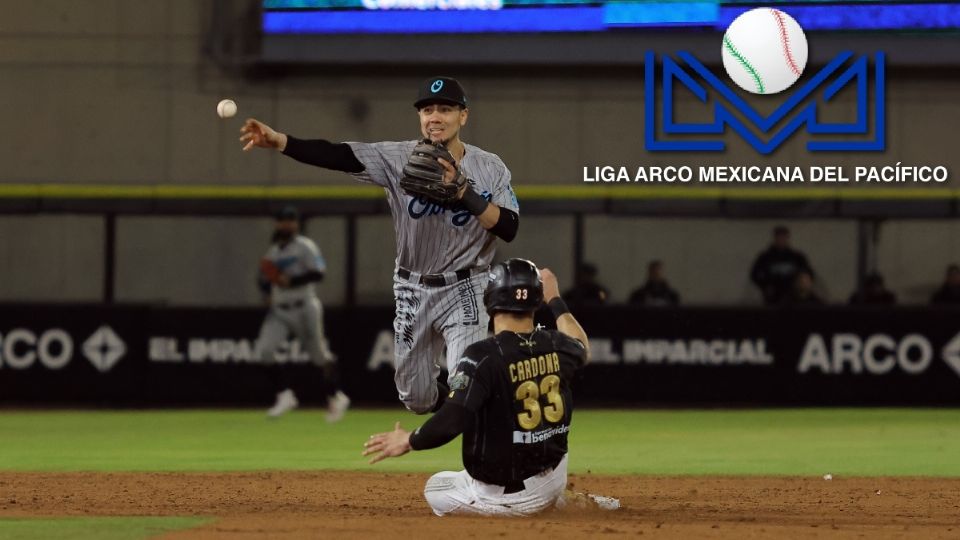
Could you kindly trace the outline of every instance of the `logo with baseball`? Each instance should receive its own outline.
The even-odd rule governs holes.
[[[808,49],[806,37],[800,25],[790,16],[780,10],[769,8],[755,8],[740,15],[729,26],[723,38],[722,49],[723,66],[733,82],[743,89],[755,94],[774,94],[784,91],[795,83],[803,73],[808,58]]]

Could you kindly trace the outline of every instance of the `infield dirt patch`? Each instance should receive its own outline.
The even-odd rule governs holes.
[[[420,494],[427,475],[335,472],[264,472],[260,473],[0,473],[0,517],[57,516],[205,516],[217,518],[205,527],[168,534],[167,539],[232,538],[320,538],[418,540],[422,538],[528,538],[534,536],[569,539],[594,536],[604,538],[812,538],[960,538],[960,479],[880,478],[839,478],[829,481],[817,478],[707,477],[665,477],[572,475],[570,480],[576,490],[620,497],[625,508],[615,512],[593,511],[551,512],[530,519],[434,518]]]

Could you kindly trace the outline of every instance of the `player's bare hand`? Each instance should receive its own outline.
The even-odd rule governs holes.
[[[544,303],[548,303],[555,298],[560,296],[558,283],[556,275],[549,268],[542,268],[540,271],[543,285]]]
[[[460,174],[451,163],[442,158],[437,158],[437,160],[443,167],[445,169],[443,179],[443,183],[452,183],[456,181],[459,174]],[[456,195],[457,200],[461,200],[467,188],[467,184],[465,181],[458,191]]]
[[[457,176],[457,171],[455,167],[449,162],[442,158],[437,158],[437,160],[445,169],[444,173],[443,178],[444,183],[453,183]]]
[[[398,457],[408,453],[411,449],[409,442],[410,433],[402,429],[398,420],[393,431],[376,434],[371,436],[369,440],[364,444],[363,456],[368,456],[373,455],[369,462],[371,465],[389,457]]]
[[[284,288],[288,288],[291,283],[290,277],[284,274],[279,274],[276,279],[276,283],[279,287]]]
[[[269,126],[253,118],[248,118],[240,129],[241,133],[240,142],[244,143],[243,151],[248,151],[254,147],[269,148],[273,148],[282,151],[285,149],[287,142],[287,136],[274,130]]]

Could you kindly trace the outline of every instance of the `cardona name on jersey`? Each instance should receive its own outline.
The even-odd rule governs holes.
[[[546,354],[512,363],[508,365],[511,382],[517,382],[560,371],[560,362],[558,353],[555,352]]]

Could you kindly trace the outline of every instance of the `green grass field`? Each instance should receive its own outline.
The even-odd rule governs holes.
[[[153,537],[167,532],[200,526],[209,520],[203,518],[185,517],[85,517],[81,518],[37,519],[0,519],[0,538],[7,540],[44,540],[56,538],[68,538],[72,540],[127,540]]]
[[[781,410],[709,411],[650,411],[578,410],[570,437],[572,471],[605,474],[692,475],[820,475],[826,473],[862,476],[889,475],[960,476],[960,409],[787,409]],[[116,411],[3,411],[0,416],[0,470],[23,471],[219,471],[344,469],[371,470],[360,454],[362,443],[372,433],[389,429],[397,419],[408,429],[418,426],[424,419],[399,410],[352,410],[341,424],[326,425],[320,411],[298,411],[276,421],[267,421],[260,410]],[[375,470],[426,472],[459,468],[459,443],[441,449],[416,453],[376,465]]]
[[[960,477],[960,409],[788,409],[728,411],[658,411],[584,410],[576,413],[570,441],[570,466],[573,473],[668,475],[766,475],[919,476]],[[320,411],[298,411],[276,421],[266,421],[262,410],[112,411],[3,411],[0,415],[0,470],[13,471],[225,471],[338,469],[426,472],[460,468],[458,442],[437,450],[415,453],[370,467],[360,455],[362,444],[371,433],[389,429],[397,419],[408,429],[418,426],[424,419],[398,410],[352,410],[340,424],[326,425]],[[0,538],[25,540],[63,538],[123,540],[149,538],[168,531],[199,526],[205,519],[169,517],[95,517],[51,519],[0,519]]]

